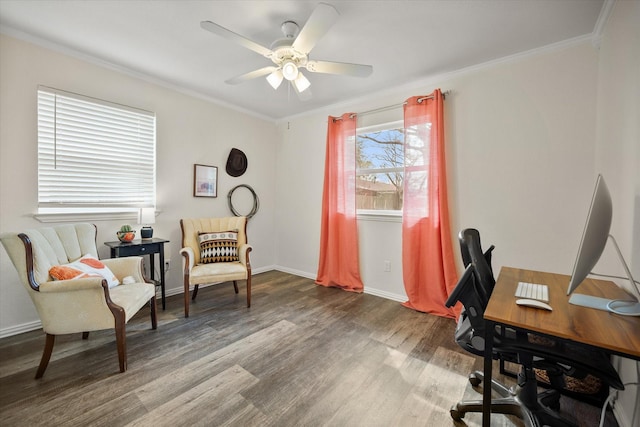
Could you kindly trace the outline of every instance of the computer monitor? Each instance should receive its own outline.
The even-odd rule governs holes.
[[[603,179],[602,175],[598,175],[590,207],[578,251],[567,293],[569,295],[581,284],[590,273],[598,261],[605,248],[608,239],[612,218],[612,200],[607,186]]]
[[[640,296],[630,271],[613,237],[609,234],[612,220],[612,200],[607,186],[602,175],[598,175],[590,207],[567,292],[567,295],[571,295],[569,302],[573,304],[604,310],[623,315],[640,316]],[[624,267],[637,300],[624,301],[620,300],[612,300],[573,293],[587,277],[597,263],[604,250],[609,237],[611,237],[619,257]]]

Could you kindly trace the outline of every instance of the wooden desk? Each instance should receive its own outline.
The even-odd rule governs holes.
[[[603,311],[569,304],[566,293],[570,277],[566,275],[533,271],[507,267],[502,267],[483,318],[488,321],[484,362],[483,407],[483,426],[490,426],[490,413],[493,338],[490,334],[494,329],[494,324],[508,325],[518,329],[525,330],[603,349],[624,357],[640,360],[640,318],[617,315]],[[549,305],[554,309],[550,311],[516,305],[515,290],[519,281],[546,284],[549,288]],[[585,294],[608,298],[630,299],[629,295],[612,282],[592,279],[587,279],[575,293]]]
[[[150,272],[151,280],[161,287],[162,308],[165,310],[165,281],[164,258],[164,244],[170,241],[158,238],[153,238],[149,239],[140,239],[129,242],[123,242],[117,241],[103,243],[110,247],[110,254],[111,258],[149,255],[150,265]],[[160,268],[160,282],[154,280],[155,270],[155,259],[154,254],[159,254]]]

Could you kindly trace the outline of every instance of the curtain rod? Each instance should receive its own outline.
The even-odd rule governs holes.
[[[402,102],[404,103],[395,104],[374,109],[365,111],[358,113],[354,113],[349,117],[352,118],[357,116],[361,116],[375,113],[397,108],[404,106],[407,102]],[[433,99],[433,95],[428,95],[418,98],[418,102],[420,103],[424,100],[429,99]],[[445,100],[447,95],[451,92],[450,91],[441,92]],[[339,117],[332,119],[335,121],[343,119]]]

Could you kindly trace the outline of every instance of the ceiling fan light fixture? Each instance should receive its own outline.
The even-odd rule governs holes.
[[[308,79],[300,72],[299,72],[297,77],[293,82],[293,83],[296,87],[296,88],[300,93],[304,91],[308,88],[310,87],[310,83]]]
[[[337,21],[339,14],[335,7],[326,3],[319,3],[314,9],[301,29],[294,21],[286,21],[280,26],[285,37],[274,41],[269,48],[210,21],[201,21],[200,26],[205,30],[236,43],[270,60],[273,64],[226,80],[226,84],[237,84],[259,77],[265,77],[274,90],[278,89],[285,78],[292,84],[288,88],[293,87],[300,100],[304,101],[311,98],[310,81],[302,74],[301,67],[312,73],[337,74],[361,77],[367,77],[372,73],[373,67],[369,65],[324,61],[310,61],[308,55],[317,43]]]
[[[298,76],[299,74],[297,65],[292,61],[290,60],[286,60],[288,61],[283,62],[282,67],[281,67],[284,78],[290,81],[294,81]]]
[[[278,88],[282,82],[283,80],[283,73],[281,69],[277,69],[266,77],[268,83],[272,86],[274,90]]]

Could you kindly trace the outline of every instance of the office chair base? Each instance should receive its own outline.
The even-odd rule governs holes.
[[[522,418],[522,409],[519,403],[515,401],[513,397],[509,397],[507,398],[493,399],[491,403],[491,412],[508,415],[514,415]],[[472,401],[464,401],[456,403],[450,410],[450,414],[453,420],[457,421],[461,421],[467,413],[481,413],[483,408],[482,400],[474,400]]]
[[[513,415],[521,418],[527,427],[537,427],[546,425],[556,427],[575,427],[575,425],[561,418],[557,413],[560,408],[560,393],[554,390],[547,390],[537,394],[536,382],[525,382],[523,388],[509,388],[493,379],[491,389],[501,396],[491,401],[491,412],[508,415]],[[460,401],[450,409],[450,414],[453,420],[460,422],[467,412],[482,412],[483,404],[482,400]],[[485,379],[482,371],[475,371],[469,375],[469,380],[472,385],[477,386]]]
[[[560,417],[541,403],[532,408],[527,407],[517,396],[510,396],[491,400],[491,413],[517,416],[522,419],[525,426],[530,427],[540,427],[544,426],[559,427],[576,427],[576,425]],[[454,421],[461,421],[464,417],[466,413],[481,413],[483,407],[482,400],[476,400],[472,401],[463,401],[456,404],[450,409],[450,415]]]
[[[480,385],[484,378],[483,374],[479,371],[472,372],[474,373],[469,374],[468,378],[470,383],[473,387],[477,387]]]
[[[501,383],[494,379],[492,379],[491,389],[496,392],[502,397],[511,397],[515,395],[515,393],[512,389],[507,387]],[[484,379],[484,373],[481,371],[475,371],[468,375],[470,384],[474,387],[478,387]]]

